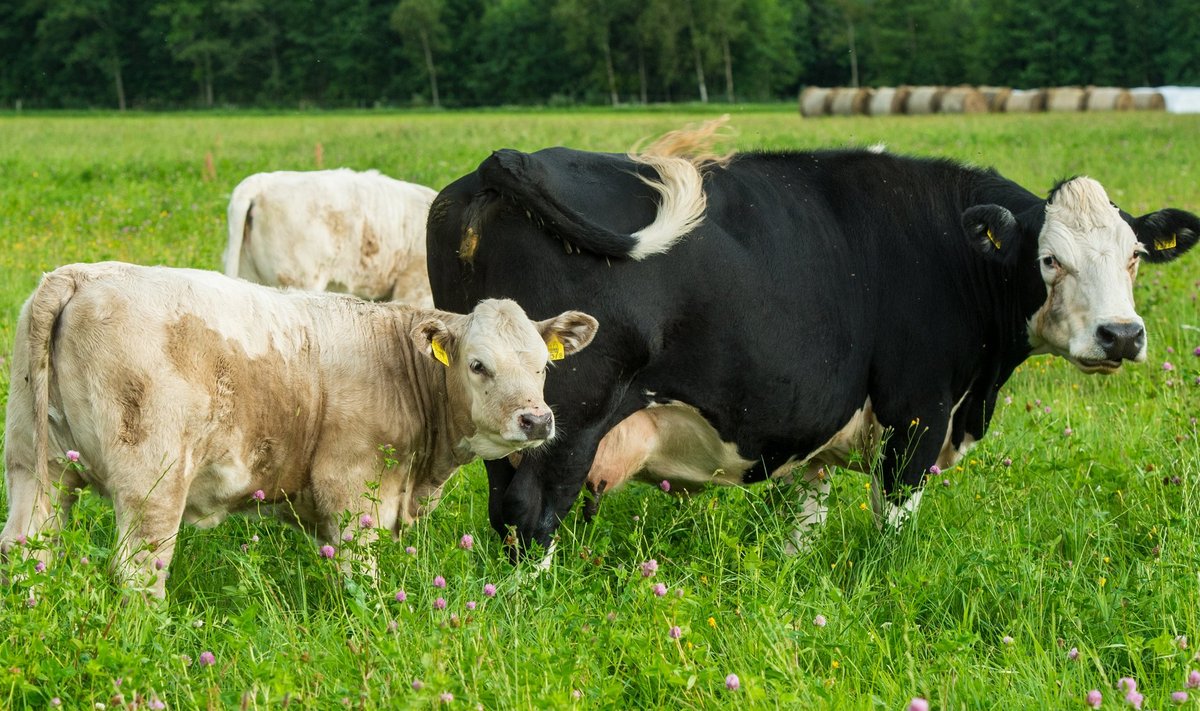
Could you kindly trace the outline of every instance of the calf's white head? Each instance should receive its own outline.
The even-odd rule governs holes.
[[[598,328],[597,319],[578,311],[569,311],[543,321],[531,321],[515,302],[508,300],[483,300],[468,316],[441,312],[416,324],[410,334],[420,350],[445,365],[451,392],[461,392],[468,405],[475,432],[467,438],[472,450],[485,459],[499,459],[519,450],[536,447],[552,439],[555,433],[554,416],[543,397],[546,368],[551,362],[581,350],[591,342]]]
[[[1177,209],[1164,209],[1135,219],[1115,206],[1099,183],[1087,177],[1075,177],[1056,186],[1045,203],[1017,215],[999,205],[976,205],[963,213],[963,227],[984,254],[1013,265],[1034,258],[1045,292],[1045,300],[1028,321],[1029,340],[1034,352],[1061,355],[1084,372],[1115,372],[1126,360],[1140,362],[1146,359],[1146,333],[1143,321],[1134,308],[1133,287],[1140,261],[1169,262],[1190,249],[1200,236],[1200,218]]]

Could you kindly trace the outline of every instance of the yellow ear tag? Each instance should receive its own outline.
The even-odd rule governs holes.
[[[986,233],[987,238],[993,245],[998,251],[1001,247],[1001,244],[995,237],[992,230],[989,228]]]
[[[555,334],[547,341],[547,347],[549,354],[550,360],[561,360],[565,358],[565,349],[563,344]]]
[[[438,341],[432,339],[431,343],[432,351],[435,358],[445,366],[449,367],[450,364],[448,356],[444,348]]]
[[[1154,244],[1154,248],[1159,251],[1174,248],[1177,244],[1177,234],[1172,234],[1169,238],[1161,239],[1155,239]]]

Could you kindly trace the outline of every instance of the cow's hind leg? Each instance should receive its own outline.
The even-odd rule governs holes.
[[[799,493],[799,510],[796,515],[795,526],[784,549],[786,554],[793,555],[811,550],[815,537],[827,517],[827,501],[830,490],[830,477],[827,469],[816,464],[811,464],[805,468],[799,482],[794,482],[791,472],[782,478],[783,483],[794,483],[796,489]]]
[[[85,484],[72,465],[56,461],[51,462],[48,471],[60,473],[52,482],[40,482],[32,467],[19,462],[11,451],[6,468],[6,478],[8,502],[8,517],[0,537],[0,552],[5,558],[14,548],[22,547],[26,553],[49,565],[52,556],[48,545],[28,546],[39,538],[47,544],[69,518],[72,506],[76,499],[75,490]]]
[[[111,492],[118,535],[117,546],[112,563],[115,574],[125,584],[159,598],[165,597],[165,585],[187,499],[188,484],[191,478],[190,456],[185,455],[185,461],[175,466],[167,466],[149,487],[136,486]]]

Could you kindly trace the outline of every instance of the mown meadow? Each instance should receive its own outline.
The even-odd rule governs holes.
[[[111,507],[96,494],[85,495],[46,570],[16,559],[0,571],[18,581],[0,589],[0,708],[486,708],[665,708],[905,709],[918,696],[935,709],[1084,708],[1093,689],[1106,709],[1133,708],[1118,680],[1134,678],[1143,708],[1200,707],[1200,689],[1189,688],[1189,672],[1200,666],[1200,252],[1166,266],[1143,265],[1135,295],[1150,335],[1149,360],[1108,377],[1082,375],[1060,360],[1033,358],[1008,383],[990,433],[962,465],[931,480],[917,519],[897,534],[879,533],[873,524],[865,475],[836,471],[828,523],[811,553],[784,555],[793,505],[787,489],[772,484],[678,496],[637,484],[606,497],[592,524],[575,512],[563,526],[554,567],[539,576],[511,565],[487,521],[485,475],[476,463],[451,480],[439,509],[394,541],[376,543],[379,580],[345,579],[302,533],[274,520],[238,516],[212,530],[182,529],[165,602],[149,602],[116,586],[106,569],[115,543]],[[45,270],[74,261],[107,260],[217,269],[225,241],[225,200],[241,177],[263,170],[350,166],[438,187],[473,169],[493,148],[561,145],[610,151],[716,113],[699,109],[657,111],[289,114],[285,115],[4,115],[0,121],[0,393],[6,393],[13,328],[20,305]],[[803,120],[789,107],[747,107],[731,112],[738,150],[885,144],[892,150],[988,164],[1042,195],[1061,177],[1085,173],[1102,181],[1114,201],[1136,216],[1168,205],[1200,213],[1200,117],[1157,114],[947,116]]]

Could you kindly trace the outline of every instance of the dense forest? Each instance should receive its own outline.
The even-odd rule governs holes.
[[[1200,17],[1195,0],[1042,0],[643,0],[102,0],[0,0],[0,108],[107,108],[463,106],[518,104],[617,104],[680,101],[722,102],[791,99],[805,85],[1000,84],[1023,87],[1075,84],[1124,85],[1200,84]]]

